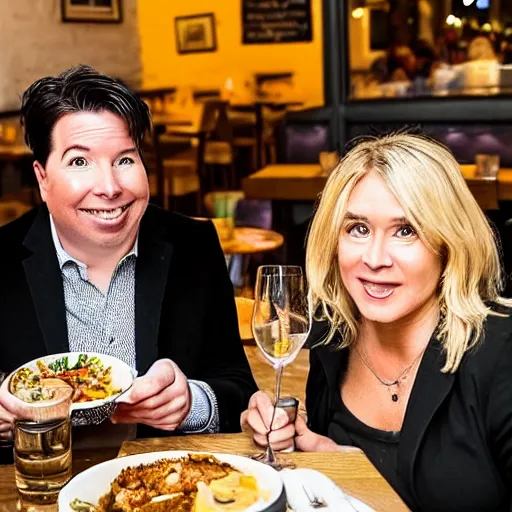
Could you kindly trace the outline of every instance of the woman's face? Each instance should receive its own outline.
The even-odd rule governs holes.
[[[339,237],[338,248],[338,262],[343,283],[365,320],[386,324],[412,321],[424,312],[429,310],[436,301],[436,293],[441,273],[441,260],[420,239],[405,216],[403,209],[382,178],[376,172],[369,172],[354,188],[349,198],[346,214]]]

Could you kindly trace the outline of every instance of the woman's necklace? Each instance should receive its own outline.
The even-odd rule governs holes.
[[[393,402],[397,402],[399,397],[398,394],[400,384],[405,381],[409,373],[414,366],[421,357],[425,351],[426,347],[422,350],[418,356],[413,360],[411,364],[404,369],[394,381],[386,381],[380,378],[378,374],[377,374],[369,360],[368,356],[361,350],[356,343],[355,348],[359,356],[364,364],[381,384],[387,387],[391,394],[391,398]],[[396,388],[393,393],[393,387],[397,387]]]

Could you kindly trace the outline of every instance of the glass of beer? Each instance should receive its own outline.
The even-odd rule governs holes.
[[[24,404],[22,417],[16,419],[14,425],[14,460],[16,483],[22,501],[40,505],[53,504],[57,502],[58,495],[63,486],[69,481],[72,475],[71,435],[70,412],[72,400],[73,389],[63,382],[63,386],[54,387],[52,399]]]

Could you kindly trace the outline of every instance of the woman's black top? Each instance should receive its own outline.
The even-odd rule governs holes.
[[[441,373],[446,358],[439,342],[432,337],[422,359],[410,396],[400,434],[379,431],[363,424],[348,411],[341,401],[340,388],[348,360],[348,349],[335,350],[331,344],[310,349],[310,369],[306,392],[306,403],[309,427],[315,432],[331,438],[339,444],[359,446],[411,509],[440,512],[493,511],[512,510],[512,317],[488,316],[478,348],[466,353],[456,373]],[[314,326],[308,343],[311,347],[325,337],[326,325],[319,323]]]

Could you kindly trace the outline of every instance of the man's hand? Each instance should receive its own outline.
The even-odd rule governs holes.
[[[112,418],[112,423],[142,423],[158,429],[173,431],[178,427],[189,413],[191,406],[191,398],[188,380],[175,363],[167,358],[155,362],[144,376],[135,379],[132,387],[125,395],[120,398],[118,407]]]
[[[0,405],[0,441],[12,441],[12,430],[13,426],[14,418],[7,410]]]
[[[9,392],[8,385],[8,381],[6,378],[0,387],[0,441],[8,441],[12,440],[12,432],[14,420],[17,418],[22,418],[26,413],[27,404],[20,400]]]

